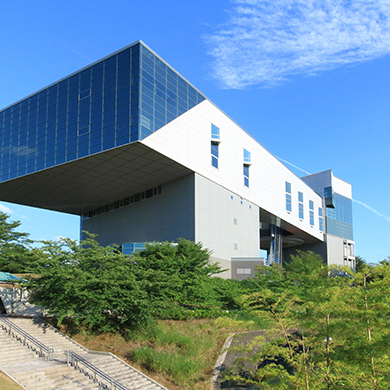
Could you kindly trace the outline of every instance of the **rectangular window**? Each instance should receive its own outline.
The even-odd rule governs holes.
[[[332,187],[325,187],[324,190],[325,206],[331,208],[335,208],[334,200],[333,195],[333,191]]]
[[[310,200],[309,201],[309,208],[310,224],[312,226],[314,226],[314,202]]]
[[[249,164],[251,163],[251,153],[245,149],[244,150],[244,163]]]
[[[211,145],[211,160],[212,166],[218,169],[219,165],[219,153],[220,133],[220,129],[216,126],[213,124],[211,124],[211,140],[212,138]]]
[[[323,231],[323,210],[320,206],[318,209],[319,217],[319,229],[322,233]]]
[[[244,185],[247,187],[249,187],[249,165],[245,164],[244,163],[243,169],[244,181]]]
[[[219,140],[220,138],[220,129],[218,127],[213,124],[211,124],[211,138],[214,140]]]
[[[251,268],[237,268],[236,270],[236,274],[239,275],[250,275],[251,273]]]
[[[287,182],[285,182],[286,201],[286,211],[290,212],[292,211],[292,207],[291,190],[291,183]]]
[[[348,256],[350,257],[354,257],[355,255],[354,248],[354,244],[348,243]]]
[[[123,243],[122,246],[122,253],[125,255],[131,255],[135,252],[144,250],[145,248],[145,244],[147,243]]]
[[[219,151],[219,145],[217,142],[213,142],[212,140],[211,145],[211,150],[212,166],[218,169]]]
[[[299,218],[302,219],[304,218],[304,211],[303,198],[303,194],[302,192],[298,192],[298,198],[299,214]]]

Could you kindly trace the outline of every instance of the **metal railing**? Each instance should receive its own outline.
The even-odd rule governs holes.
[[[123,365],[134,373],[154,384],[158,387],[163,390],[168,390],[168,389],[157,382],[143,373],[127,363],[115,355],[110,352],[94,351],[88,351],[89,354],[94,355],[98,355],[109,356],[116,361],[122,365]]]
[[[36,352],[39,356],[39,357],[43,358],[48,361],[53,360],[53,356],[54,350],[42,343],[38,340],[26,332],[7,318],[0,314],[0,322],[1,328],[5,330],[8,334],[12,336],[18,340],[24,345]]]
[[[77,347],[82,349],[86,352],[90,351],[85,347],[66,335],[49,323],[44,320],[40,317],[34,317],[34,322],[37,326],[41,325],[43,330],[46,328],[51,330],[64,339],[72,343],[73,347]]]
[[[76,369],[88,376],[88,377],[107,389],[120,390],[130,390],[119,382],[114,379],[104,372],[82,357],[72,351],[66,351],[67,357],[67,365],[73,366]]]

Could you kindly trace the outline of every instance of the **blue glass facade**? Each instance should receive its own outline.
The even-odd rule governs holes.
[[[143,139],[205,99],[200,93],[141,43],[138,42],[32,95],[0,112],[0,182],[5,181]]]
[[[122,253],[126,255],[131,255],[135,252],[144,250],[145,248],[145,243],[125,243],[123,244],[122,245]]]
[[[352,212],[352,200],[341,195],[333,192],[333,208],[326,207],[326,219],[327,233],[344,238],[348,239],[353,240]]]

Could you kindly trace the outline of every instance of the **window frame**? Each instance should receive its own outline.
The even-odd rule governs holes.
[[[303,193],[299,191],[298,192],[298,213],[299,219],[303,220],[304,218],[304,200]]]

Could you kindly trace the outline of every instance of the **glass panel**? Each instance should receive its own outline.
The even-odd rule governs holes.
[[[244,162],[250,163],[251,161],[251,153],[245,149],[244,150]]]
[[[212,143],[211,146],[211,154],[216,157],[218,158],[218,144]]]
[[[216,157],[212,156],[212,166],[218,169],[218,159]]]
[[[219,141],[220,137],[220,129],[216,126],[213,124],[211,124],[211,138],[214,139],[218,139]]]

